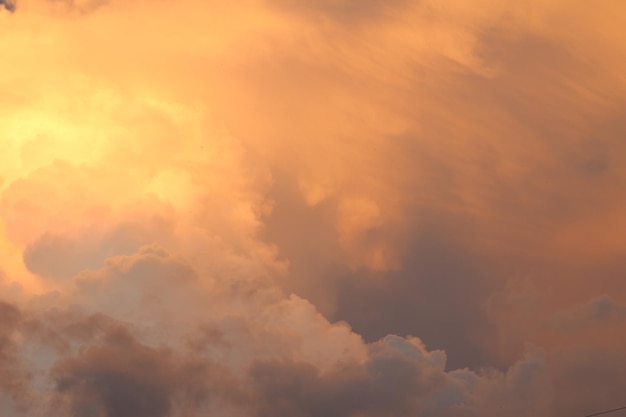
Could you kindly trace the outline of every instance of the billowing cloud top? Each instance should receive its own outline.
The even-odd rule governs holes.
[[[210,415],[241,417],[323,416],[378,417],[570,417],[621,407],[626,379],[626,250],[626,76],[626,3],[610,0],[447,1],[423,0],[248,0],[232,3],[209,0],[21,0],[0,3],[0,416],[175,417]]]

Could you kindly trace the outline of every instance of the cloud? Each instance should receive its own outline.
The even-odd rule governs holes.
[[[17,13],[1,15],[0,61],[6,63],[0,83],[0,248],[4,321],[0,328],[0,366],[12,378],[0,381],[0,414],[42,415],[56,408],[66,415],[314,415],[553,416],[576,411],[565,399],[575,394],[577,410],[612,408],[618,393],[579,395],[583,385],[564,383],[571,375],[619,385],[620,357],[613,347],[622,343],[623,272],[624,92],[623,7],[607,0],[596,3],[554,0],[519,2],[384,2],[251,0],[236,4],[192,1],[21,1]]]
[[[19,354],[19,335],[18,331],[22,321],[22,316],[20,310],[13,305],[5,302],[0,302],[0,317],[1,321],[0,330],[0,366],[3,376],[0,382],[0,404],[2,404],[2,409],[14,409],[18,411],[24,410],[29,402],[28,387],[29,382],[28,374],[22,366]]]
[[[16,8],[16,2],[13,0],[1,0],[0,3],[0,5],[4,7],[4,9],[10,12],[14,12]]]
[[[557,367],[550,366],[542,349],[528,347],[525,356],[504,372],[493,369],[446,371],[447,354],[441,350],[428,350],[419,338],[391,336],[367,345],[344,324],[330,324],[305,300],[282,295],[275,289],[219,281],[206,286],[181,259],[176,259],[158,247],[144,247],[131,256],[111,258],[101,270],[84,272],[75,278],[75,293],[39,296],[21,310],[13,304],[3,303],[3,353],[11,351],[10,361],[2,364],[21,364],[17,371],[24,384],[2,385],[2,392],[18,399],[29,398],[14,415],[35,415],[43,409],[49,415],[148,415],[181,416],[212,412],[235,416],[296,415],[402,415],[418,413],[428,416],[496,416],[505,413],[518,416],[547,416],[570,408],[560,400],[563,387],[557,383],[581,366],[576,355],[559,357]],[[608,405],[616,397],[607,395],[604,400],[585,403],[587,407]]]
[[[251,371],[252,380],[258,386],[260,407],[256,415],[262,416],[277,415],[358,415],[369,416],[377,415],[394,416],[416,414],[427,416],[496,416],[505,412],[518,416],[549,415],[549,403],[544,402],[550,386],[545,373],[545,361],[540,352],[529,353],[528,357],[518,363],[506,374],[494,372],[481,375],[465,370],[444,373],[445,355],[442,351],[426,351],[420,341],[414,338],[407,339],[388,335],[385,339],[371,345],[368,360],[360,365],[350,363],[339,366],[330,373],[321,374],[314,368],[305,364],[277,362],[255,364]]]
[[[65,406],[71,415],[79,417],[92,415],[117,416],[169,416],[187,412],[199,412],[210,401],[219,396],[221,392],[235,394],[236,387],[229,384],[227,371],[216,365],[206,361],[175,357],[175,352],[143,346],[124,328],[113,328],[108,330],[101,343],[89,347],[73,357],[68,357],[57,362],[52,370],[52,377],[55,382],[55,399]]]
[[[274,0],[267,3],[281,10],[285,10],[308,19],[325,19],[354,28],[354,25],[375,23],[383,19],[393,12],[398,12],[404,9],[408,3],[403,0],[390,2],[385,2],[378,0],[370,0],[362,2],[357,2],[350,0],[324,0],[311,4],[307,2],[299,0]]]
[[[20,345],[12,362],[25,364],[24,375],[29,375],[28,384],[16,389],[16,384],[0,386],[1,393],[29,399],[9,415],[63,415],[80,416],[95,415],[114,416],[137,415],[183,416],[216,411],[229,416],[300,415],[344,415],[351,413],[366,415],[402,415],[419,412],[425,415],[499,415],[501,408],[492,405],[507,402],[507,409],[518,415],[543,415],[534,396],[544,392],[541,375],[545,372],[545,363],[540,352],[532,352],[505,374],[494,371],[480,374],[467,370],[444,372],[446,357],[444,351],[428,351],[419,339],[391,336],[367,346],[365,356],[337,356],[330,366],[319,361],[320,355],[290,357],[278,352],[271,354],[262,344],[258,333],[248,332],[242,343],[224,344],[238,332],[232,324],[215,333],[191,326],[183,339],[204,333],[207,337],[202,344],[155,343],[135,323],[116,320],[103,315],[89,315],[77,310],[50,309],[36,313],[31,310],[18,322],[20,312],[13,306],[6,303],[3,307],[3,317],[20,336]],[[216,360],[211,352],[244,351],[252,346],[257,352],[238,366],[230,366],[228,360]],[[254,326],[255,316],[241,317],[248,326]],[[325,333],[332,332],[333,327],[326,323],[319,329]],[[170,325],[163,322],[154,331],[165,331]]]
[[[168,378],[168,359],[166,355],[161,356],[156,352],[134,346],[125,334],[109,335],[111,347],[92,348],[81,357],[73,361],[67,360],[58,364],[55,369],[57,389],[60,393],[69,396],[73,415],[80,416],[93,415],[103,408],[105,416],[146,416],[150,415],[165,416],[170,415],[170,393],[171,388]],[[113,362],[117,357],[120,363]]]
[[[383,342],[373,346],[367,362],[360,366],[353,364],[339,367],[329,374],[320,375],[315,367],[305,364],[275,363],[259,363],[252,366],[251,375],[254,382],[259,388],[259,416],[308,415],[320,416],[362,415],[401,415],[410,414],[419,410],[420,397],[432,394],[444,383],[443,376],[414,360],[408,357],[412,353],[412,347],[408,345],[409,353],[407,357],[397,350],[387,348]]]
[[[555,326],[563,331],[569,332],[578,330],[600,324],[620,324],[626,317],[626,307],[606,295],[595,298],[574,310],[558,312],[555,316],[553,321]]]
[[[410,261],[405,264],[403,270],[390,273],[383,279],[374,275],[367,276],[363,271],[356,272],[339,291],[337,316],[351,323],[357,332],[364,335],[368,341],[375,341],[389,332],[405,335],[420,335],[432,348],[446,349],[452,368],[467,366],[479,367],[484,365],[484,346],[488,344],[493,328],[484,306],[492,285],[485,273],[460,249],[455,247],[449,242],[438,242],[436,235],[428,235],[424,232],[423,238],[412,244]],[[356,279],[357,273],[362,279]],[[433,321],[439,325],[433,326]]]
[[[623,382],[624,370],[623,343],[616,343],[612,347],[599,349],[595,348],[575,347],[563,349],[555,352],[553,370],[555,377],[555,410],[554,415],[561,417],[573,413],[591,414],[620,407],[621,398],[616,390]]]

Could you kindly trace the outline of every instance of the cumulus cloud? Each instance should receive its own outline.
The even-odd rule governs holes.
[[[0,87],[0,300],[0,414],[94,416],[344,416],[559,416],[619,407],[620,392],[602,386],[622,386],[624,234],[624,78],[623,7],[615,2],[560,1],[438,1],[249,0],[233,5],[211,1],[179,0],[175,2],[23,0],[18,4],[5,0],[0,5],[13,13],[0,13],[0,61],[4,63]],[[594,389],[583,395],[585,379],[594,381]]]
[[[70,415],[77,416],[102,415],[107,416],[168,416],[184,412],[197,412],[207,402],[222,392],[236,389],[228,386],[228,374],[216,365],[203,361],[175,357],[172,351],[161,349],[155,349],[141,345],[123,328],[113,328],[107,330],[101,343],[86,348],[73,357],[67,357],[57,362],[52,370],[55,390],[55,399]]]
[[[505,374],[496,371],[480,374],[467,370],[445,372],[445,352],[428,351],[419,339],[390,336],[367,347],[361,343],[362,355],[335,355],[331,366],[320,361],[321,355],[300,356],[287,353],[275,351],[277,342],[285,340],[286,334],[272,334],[274,343],[260,344],[259,332],[246,332],[241,343],[231,344],[225,342],[238,331],[232,322],[198,343],[190,342],[205,330],[189,328],[181,343],[157,344],[139,341],[143,332],[134,322],[120,321],[101,314],[93,315],[74,310],[51,310],[23,319],[15,306],[5,304],[2,311],[4,320],[19,337],[19,345],[12,363],[23,363],[22,379],[9,372],[12,384],[1,386],[2,394],[16,403],[8,415],[135,416],[183,416],[211,412],[234,416],[297,415],[402,415],[420,413],[427,415],[499,415],[503,407],[517,415],[542,415],[541,402],[536,401],[536,396],[544,393],[543,374],[547,371],[540,352],[532,353]],[[241,353],[252,348],[256,353],[234,367],[221,355]],[[241,317],[241,325],[251,327],[258,325],[254,316]],[[345,349],[345,339],[335,336],[334,340],[326,339],[325,344],[336,342]],[[331,324],[321,323],[320,330],[327,334],[333,332]],[[155,331],[165,331],[169,325],[161,323]],[[12,402],[3,401],[3,407],[11,407]],[[305,351],[311,346],[301,346],[298,350]]]

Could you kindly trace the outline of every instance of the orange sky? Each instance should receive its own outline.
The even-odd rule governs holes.
[[[564,417],[625,406],[620,388],[626,383],[626,213],[626,41],[626,4],[618,0],[437,1],[433,0],[242,0],[233,4],[208,0],[18,0],[15,10],[0,10],[0,416],[178,417],[204,415],[253,417],[310,416]]]

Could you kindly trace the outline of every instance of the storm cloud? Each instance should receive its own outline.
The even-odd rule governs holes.
[[[178,0],[173,2],[45,0],[0,1],[0,63],[0,260],[0,414],[10,416],[134,417],[397,416],[467,417],[583,415],[623,406],[626,292],[624,189],[626,184],[624,7],[616,1],[453,1],[247,0],[234,5],[216,1]]]

